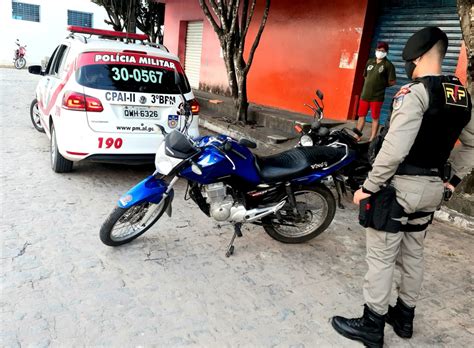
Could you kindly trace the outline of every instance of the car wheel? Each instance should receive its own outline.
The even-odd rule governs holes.
[[[59,173],[63,173],[70,172],[73,167],[73,162],[66,159],[61,155],[58,149],[54,124],[51,124],[51,144],[50,148],[51,160],[51,166],[54,172]]]
[[[40,115],[37,98],[36,100],[36,97],[32,102],[30,106],[30,115],[32,123],[35,129],[40,132],[44,133],[45,131],[41,123],[40,119]]]

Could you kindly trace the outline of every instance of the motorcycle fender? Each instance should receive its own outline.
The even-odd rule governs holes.
[[[153,175],[148,177],[142,181],[132,188],[120,198],[118,202],[118,206],[122,208],[128,208],[135,205],[139,204],[145,201],[157,204],[160,202],[168,187],[166,183],[163,180],[155,178]]]

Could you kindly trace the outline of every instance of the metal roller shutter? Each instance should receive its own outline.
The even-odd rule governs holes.
[[[185,57],[185,71],[192,88],[199,88],[202,45],[203,24],[202,20],[198,22],[189,22],[187,26],[186,40]]]
[[[443,63],[443,74],[454,74],[456,69],[462,41],[462,34],[456,7],[415,8],[403,8],[386,8],[379,20],[371,47],[371,56],[374,56],[377,41],[384,41],[388,42],[390,47],[389,51],[388,58],[394,65],[396,69],[397,79],[397,84],[393,87],[386,89],[385,99],[381,115],[381,123],[385,122],[390,110],[391,99],[401,86],[410,82],[405,74],[404,62],[402,59],[402,51],[407,40],[413,33],[427,26],[436,26],[445,31],[449,39],[449,45],[446,57]]]

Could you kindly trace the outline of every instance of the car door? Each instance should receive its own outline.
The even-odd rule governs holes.
[[[57,54],[58,46],[53,52],[49,60],[44,73],[44,77],[40,81],[37,88],[37,98],[39,106],[40,113],[43,118],[43,121],[47,119],[46,115],[47,111],[49,96],[50,94],[48,90],[50,83],[51,78],[50,75],[52,70],[52,66]],[[43,124],[47,124],[44,121]]]
[[[68,46],[63,44],[57,47],[56,53],[54,58],[49,68],[46,72],[47,76],[47,80],[45,90],[45,106],[46,116],[55,114],[59,111],[54,109],[57,103],[57,99],[61,91],[61,84],[63,76],[64,71],[62,68],[63,62],[66,56],[67,56]]]

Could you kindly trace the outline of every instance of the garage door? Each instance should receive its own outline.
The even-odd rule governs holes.
[[[189,22],[187,26],[186,42],[185,55],[185,71],[192,88],[199,88],[201,59],[202,45],[203,24],[202,20],[198,22]]]
[[[446,57],[443,64],[443,72],[446,74],[454,74],[457,64],[462,42],[462,34],[456,7],[450,6],[450,2],[445,0],[444,3],[449,3],[448,7],[439,2],[438,7],[428,6],[420,1],[418,1],[419,5],[411,8],[407,6],[396,8],[387,7],[380,18],[376,30],[372,44],[371,51],[371,56],[374,56],[376,43],[379,41],[385,41],[389,43],[390,47],[388,58],[393,63],[396,68],[397,82],[396,86],[386,89],[385,101],[382,109],[381,122],[385,122],[389,112],[391,100],[393,96],[401,86],[409,82],[404,69],[404,62],[402,59],[402,50],[407,40],[414,32],[427,26],[437,26],[447,33],[449,40],[449,45]],[[404,2],[417,2],[411,0]],[[437,2],[436,0],[432,4]]]

